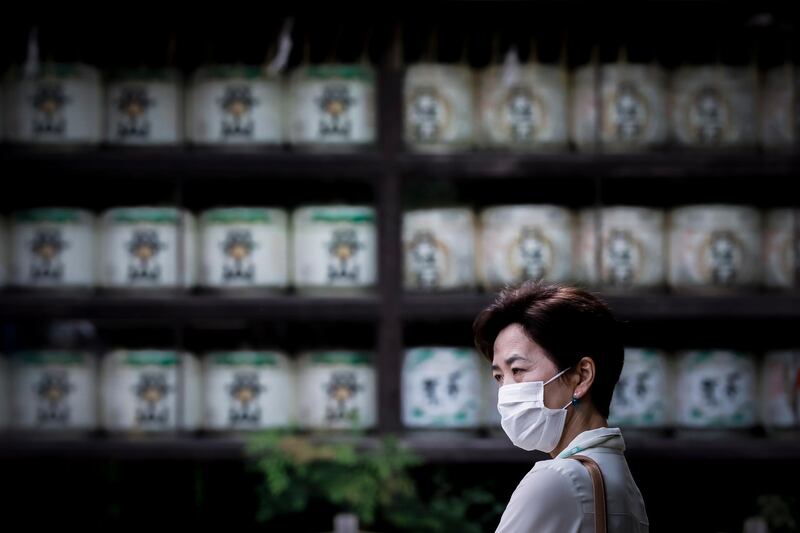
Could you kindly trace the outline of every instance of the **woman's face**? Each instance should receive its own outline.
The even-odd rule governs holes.
[[[545,354],[543,348],[529,338],[521,325],[515,323],[504,328],[497,337],[494,344],[494,355],[492,365],[493,375],[499,386],[514,383],[537,381],[546,382],[558,373],[556,366]],[[546,405],[550,407],[557,405],[562,406],[570,400],[571,394],[559,379],[545,386]]]

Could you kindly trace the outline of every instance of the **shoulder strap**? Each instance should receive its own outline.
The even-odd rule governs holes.
[[[601,471],[597,463],[592,459],[583,455],[573,455],[569,457],[578,461],[585,466],[589,473],[592,481],[595,510],[595,529],[596,533],[606,533],[607,529],[606,512],[606,505],[604,481]]]

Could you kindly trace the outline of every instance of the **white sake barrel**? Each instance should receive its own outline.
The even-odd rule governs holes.
[[[10,423],[11,382],[9,374],[9,365],[5,357],[0,353],[0,432],[4,431],[9,427]]]
[[[41,287],[56,288],[89,288],[95,283],[95,218],[90,212],[81,209],[65,208],[38,208],[15,212],[12,216],[11,223],[11,283],[17,286],[29,288]]]
[[[228,66],[203,67],[194,74],[187,92],[186,131],[188,140],[197,144],[220,145],[273,145],[283,142],[283,87],[280,79],[268,77],[262,67]]]
[[[494,206],[483,210],[480,216],[480,229],[481,235],[478,268],[483,287],[492,289],[530,279],[544,279],[551,282],[563,282],[572,280],[572,268],[574,221],[572,213],[566,208],[549,205]]]
[[[288,286],[288,217],[285,210],[272,208],[242,208],[218,208],[205,211],[200,217],[200,233],[202,253],[202,285],[217,289],[284,288]]]
[[[523,149],[556,149],[566,147],[568,139],[567,122],[567,74],[564,68],[549,65],[527,64],[510,69],[502,65],[489,66],[480,74],[479,91],[479,102],[481,134],[482,143],[487,146]]]
[[[494,378],[490,362],[479,354],[479,376],[481,391],[481,405],[480,424],[493,432],[502,432],[501,419],[497,405],[498,399],[499,383]]]
[[[760,127],[757,112],[757,77],[754,69],[716,66],[682,67],[673,74],[672,83],[671,123],[675,139],[681,144],[689,146],[710,147],[730,147],[755,145]]]
[[[194,285],[196,266],[196,231],[194,217],[187,211],[171,207],[121,207],[108,210],[102,215],[101,283],[104,287],[118,289],[168,289],[187,288]]]
[[[204,428],[211,430],[254,430],[279,427],[288,427],[294,419],[294,373],[288,359],[283,353],[271,351],[231,351],[227,352],[214,352],[207,354],[203,362],[204,392]]]
[[[798,142],[798,129],[800,125],[798,118],[798,90],[800,90],[800,76],[791,63],[771,69],[765,74],[761,93],[760,108],[762,117],[761,126],[761,141],[764,147],[771,149],[785,149],[793,147]]]
[[[755,360],[748,354],[739,352],[722,350],[681,351],[678,355],[676,397],[676,422],[678,426],[688,428],[748,428],[756,424],[757,404],[756,386],[757,382]]]
[[[102,425],[107,431],[137,433],[166,432],[182,430],[194,430],[199,428],[202,408],[200,365],[196,357],[189,353],[182,353],[171,350],[115,350],[104,357],[102,368]]]
[[[765,220],[764,237],[764,274],[765,282],[768,287],[787,289],[795,287],[796,281],[797,262],[800,255],[800,211],[789,209],[774,209],[767,212]]]
[[[12,142],[55,145],[70,144],[90,144],[99,143],[102,137],[103,91],[99,72],[95,68],[81,64],[53,64],[45,63],[35,77],[30,78],[14,75],[7,85],[7,116],[6,120],[8,140]]]
[[[405,287],[409,289],[432,290],[447,290],[473,288],[476,284],[476,241],[475,218],[473,212],[467,208],[441,208],[416,210],[405,212],[403,219],[403,240],[405,260]]]
[[[377,398],[376,377],[372,354],[367,352],[339,350],[305,352],[299,357],[297,367],[297,384],[295,396],[298,407],[298,420],[300,427],[312,429],[368,429],[375,425],[377,418]]]
[[[792,429],[800,426],[800,351],[772,351],[765,355],[761,371],[760,392],[760,409],[761,421],[764,426],[771,429]]]
[[[677,288],[722,288],[754,286],[761,279],[761,218],[757,209],[749,207],[713,205],[697,205],[673,209],[670,216],[669,260],[668,276],[670,285]]]
[[[588,65],[577,69],[573,75],[571,130],[572,139],[580,149],[589,149],[594,146],[599,120],[599,141],[605,150],[627,150],[654,147],[665,143],[668,135],[666,76],[663,69],[655,65],[618,63],[603,65],[598,74],[596,65]]]
[[[307,145],[322,147],[355,147],[373,144],[376,138],[375,85],[375,76],[372,68],[365,64],[326,64],[303,67],[294,71],[290,77],[289,86],[289,139],[292,144]]]
[[[481,402],[482,381],[478,355],[473,349],[442,347],[420,347],[406,350],[402,373],[402,419],[405,426],[412,428],[477,428],[481,421]]]
[[[89,431],[95,429],[97,424],[97,367],[95,358],[87,353],[56,350],[22,352],[14,354],[12,360],[12,422],[14,429],[28,431],[58,430],[63,431]]]
[[[173,145],[183,141],[183,105],[182,92],[178,72],[170,69],[139,69],[118,73],[109,84],[107,90],[106,139],[109,143],[127,145]]]
[[[444,151],[468,147],[474,142],[474,80],[473,73],[468,67],[460,65],[430,64],[423,63],[409,66],[406,72],[404,83],[404,138],[406,145],[416,150],[431,151]]]
[[[641,348],[626,348],[624,364],[620,378],[615,388],[610,409],[609,424],[632,428],[665,428],[671,423],[669,407],[672,401],[672,390],[673,384],[667,357],[661,350]]]
[[[579,221],[580,227],[578,245],[579,278],[590,284],[622,289],[629,288],[647,288],[656,287],[664,283],[665,275],[666,246],[665,217],[663,211],[642,207],[609,207],[598,210],[593,208],[583,210],[580,214]],[[598,237],[601,243],[600,260],[598,266]]]
[[[377,241],[374,208],[367,206],[338,206],[310,206],[298,208],[292,217],[293,239],[293,266],[294,284],[299,289],[309,291],[347,290],[363,290],[374,286],[377,275]]]

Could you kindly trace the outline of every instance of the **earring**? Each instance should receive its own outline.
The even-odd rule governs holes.
[[[577,406],[579,402],[579,399],[574,393],[571,400],[571,403],[573,407]]]

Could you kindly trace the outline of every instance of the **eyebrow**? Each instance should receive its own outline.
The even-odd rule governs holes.
[[[505,364],[510,366],[512,364],[517,361],[523,360],[527,360],[525,358],[519,355],[515,354],[509,357],[505,360]],[[499,366],[495,364],[492,365],[492,370],[499,370]]]

